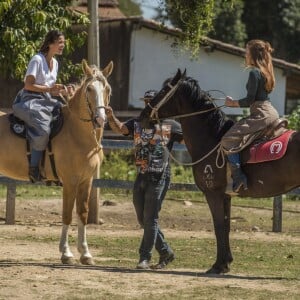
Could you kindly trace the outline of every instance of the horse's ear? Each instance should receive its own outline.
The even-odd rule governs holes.
[[[110,76],[113,70],[113,61],[110,61],[108,64],[102,71],[103,74],[106,78]]]
[[[182,72],[181,78],[187,77],[186,76],[186,69],[185,67],[183,74]]]
[[[178,68],[176,75],[174,76],[171,82],[173,83],[171,84],[176,84],[180,79],[182,75],[181,74],[181,70]]]
[[[93,76],[93,72],[91,68],[89,66],[86,60],[84,58],[82,61],[82,68],[85,75],[89,76]]]

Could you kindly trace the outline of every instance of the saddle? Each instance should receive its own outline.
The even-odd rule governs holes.
[[[275,160],[282,158],[285,155],[290,138],[295,131],[287,129],[288,122],[287,119],[281,118],[277,120],[263,132],[262,136],[260,139],[253,141],[255,142],[242,151],[241,159],[243,164],[258,163]]]
[[[63,115],[61,112],[61,108],[57,105],[53,110],[52,114],[53,116],[52,120],[50,124],[51,133],[50,134],[50,140],[56,136],[60,131],[63,125]],[[8,116],[10,123],[10,128],[12,132],[18,136],[23,138],[27,138],[27,132],[25,122],[23,121],[17,117],[12,113]]]
[[[52,151],[52,145],[51,141],[61,130],[63,126],[64,120],[63,115],[61,111],[61,107],[56,106],[52,112],[53,118],[50,124],[51,134],[50,132],[49,141],[47,147],[48,152],[51,166],[53,174],[56,179],[55,181],[45,180],[47,186],[52,184],[61,186],[62,185],[58,177],[56,170],[55,164],[54,155]],[[10,128],[13,133],[18,136],[22,138],[26,139],[27,155],[28,160],[30,163],[30,147],[29,142],[27,136],[27,130],[25,122],[20,119],[11,112],[8,117],[10,124]],[[43,158],[41,163],[43,168],[45,163],[45,151],[43,152]]]

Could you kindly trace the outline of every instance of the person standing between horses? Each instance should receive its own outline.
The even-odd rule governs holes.
[[[223,137],[221,143],[223,149],[226,155],[231,169],[233,181],[233,191],[237,192],[242,188],[247,190],[247,178],[241,168],[241,161],[239,152],[259,137],[264,129],[276,121],[279,117],[277,110],[272,105],[270,101],[269,95],[275,87],[275,80],[271,54],[273,50],[271,46],[268,42],[260,40],[250,40],[246,46],[246,55],[245,57],[246,67],[249,67],[249,75],[246,87],[247,91],[247,96],[238,100],[233,100],[231,96],[226,96],[225,105],[229,107],[250,107],[250,115],[235,123]]]
[[[42,178],[39,166],[43,153],[47,146],[50,133],[50,124],[52,120],[52,113],[55,107],[61,106],[61,102],[53,98],[61,94],[65,96],[67,92],[62,84],[56,84],[58,69],[58,62],[54,56],[61,55],[65,46],[65,38],[63,33],[57,30],[51,30],[46,35],[38,53],[32,57],[28,65],[24,81],[24,87],[18,95],[13,105],[13,109],[15,116],[19,118],[25,122],[27,129],[27,135],[29,139],[31,150],[31,155],[29,167],[29,178],[31,182],[36,182],[41,180]]]
[[[137,168],[137,176],[135,180],[133,191],[133,201],[138,221],[144,230],[143,235],[139,250],[140,259],[137,265],[137,269],[149,269],[153,246],[159,252],[159,260],[157,264],[150,267],[154,269],[159,269],[163,268],[170,262],[174,260],[175,256],[173,251],[166,241],[158,223],[159,215],[163,201],[170,184],[170,171],[169,152],[172,148],[174,142],[182,143],[183,139],[182,129],[180,124],[173,120],[164,120],[161,124],[155,123],[151,124],[146,128],[141,125],[138,118],[129,120],[123,123],[116,118],[111,107],[106,107],[106,113],[109,124],[113,131],[127,136],[131,136],[134,140],[135,152],[135,161]],[[153,90],[148,90],[142,99],[146,106],[157,92]]]

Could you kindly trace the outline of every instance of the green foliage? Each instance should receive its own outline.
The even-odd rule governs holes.
[[[142,12],[138,4],[135,3],[131,0],[119,0],[119,7],[122,12],[127,16],[141,16],[142,14]]]
[[[62,188],[60,187],[52,186],[50,187],[42,185],[36,185],[26,184],[24,185],[17,185],[17,192],[16,194],[17,198],[24,199],[39,199],[44,198],[42,199],[53,198],[62,198]],[[6,198],[7,187],[4,185],[0,184],[0,198]]]
[[[116,151],[112,151],[106,154],[103,163],[101,167],[101,178],[105,179],[109,179],[126,180],[134,181],[136,174],[136,169],[134,159],[134,155],[132,150],[118,150]],[[181,165],[173,164],[171,168],[172,174],[172,182],[189,183],[194,183],[194,181],[191,167],[185,167]]]
[[[254,0],[252,1],[244,1],[245,5],[243,15],[243,21],[246,25],[248,39],[260,38],[269,41],[275,49],[275,56],[298,64],[300,56],[300,50],[299,46],[300,40],[300,0],[282,0],[268,1]]]
[[[179,41],[183,48],[192,52],[192,56],[196,57],[199,51],[200,42],[204,39],[207,34],[213,30],[214,22],[216,15],[216,1],[214,0],[205,1],[191,0],[187,2],[186,0],[164,0],[166,1],[159,0],[159,7],[164,7],[167,17],[174,25],[182,30],[183,34],[180,36]],[[232,7],[233,3],[239,0],[225,0],[223,3],[224,7]]]
[[[291,114],[290,114],[288,118],[289,128],[292,129],[296,130],[300,130],[300,117],[299,119],[300,111],[300,106],[299,106],[294,110],[293,110]]]
[[[160,19],[163,23],[167,20],[171,22],[174,26],[180,28],[183,33],[179,40],[180,44],[186,49],[190,49],[195,57],[198,54],[200,43],[203,39],[206,36],[239,46],[243,47],[248,40],[255,39],[261,39],[269,41],[275,49],[275,56],[298,64],[300,60],[300,26],[300,0],[273,0],[275,1],[259,0],[248,1],[244,0],[210,0],[204,1],[192,0],[188,1],[184,0],[157,0],[159,7],[158,11]]]
[[[213,19],[214,15],[214,1],[204,1],[190,0],[187,6],[186,0],[166,0],[166,10],[169,17],[173,23],[183,30],[183,34],[180,39],[181,44],[187,49],[191,51],[193,56],[197,56],[199,49],[199,43],[203,38],[212,28]]]
[[[244,4],[243,1],[235,1],[234,5],[229,5],[225,2],[221,0],[215,0],[215,17],[213,20],[213,30],[208,33],[208,37],[229,43],[242,47],[245,47],[245,42],[247,37],[245,24],[242,22],[241,17],[243,13]]]
[[[86,15],[70,10],[67,6],[71,4],[72,0],[22,0],[14,1],[10,0],[0,1],[0,75],[12,78],[23,79],[28,63],[31,58],[38,50],[46,33],[50,30],[57,29],[65,33],[66,40],[66,44],[63,55],[60,61],[61,69],[59,80],[65,81],[72,75],[80,73],[80,66],[76,65],[72,65],[71,61],[68,57],[76,48],[83,45],[87,34],[84,31],[75,33],[72,29],[72,25],[86,25],[90,22]]]
[[[132,150],[118,150],[116,151],[112,151],[106,154],[103,163],[101,167],[101,175],[100,173],[101,178],[105,179],[128,180],[133,181],[136,175],[136,169],[134,163]]]

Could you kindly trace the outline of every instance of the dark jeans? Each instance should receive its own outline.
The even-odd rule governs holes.
[[[167,169],[158,180],[149,174],[138,174],[134,185],[133,194],[133,204],[134,204],[138,221],[144,230],[143,236],[139,250],[140,260],[150,260],[152,255],[151,252],[154,246],[160,256],[165,256],[173,252],[164,239],[164,236],[160,229],[158,224],[159,212],[170,183],[170,174]]]

